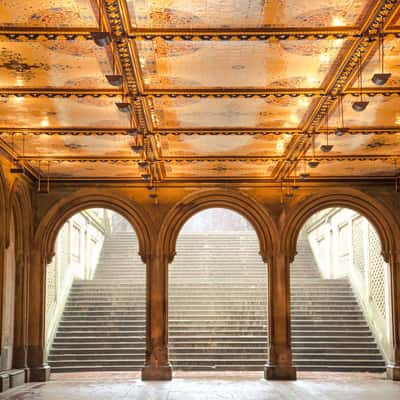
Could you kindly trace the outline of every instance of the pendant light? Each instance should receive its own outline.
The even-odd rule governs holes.
[[[372,82],[377,85],[380,86],[385,85],[391,76],[391,73],[385,73],[384,70],[384,42],[383,23],[383,19],[382,21],[380,30],[378,34],[378,62],[380,66],[381,72],[379,73],[375,73],[372,78]]]
[[[327,153],[331,151],[333,147],[333,145],[329,145],[329,110],[328,108],[325,116],[326,126],[326,144],[324,144],[320,146],[320,150],[325,153]]]
[[[306,168],[306,159],[304,159],[303,162],[303,171],[304,172],[300,173],[299,177],[301,181],[303,181],[307,180],[310,176],[310,175],[311,174],[307,173]]]
[[[336,128],[335,133],[336,136],[341,136],[345,135],[348,131],[349,129],[344,126],[344,118],[343,99],[343,95],[340,95],[338,101],[338,108],[340,123],[341,126]]]
[[[358,69],[357,74],[358,74],[358,78],[359,94],[360,100],[352,103],[352,108],[357,112],[361,112],[365,110],[369,103],[368,101],[364,101],[363,98],[363,91],[362,93],[363,87],[362,77],[361,62],[361,51],[359,55]]]
[[[308,163],[309,168],[314,168],[318,167],[319,163],[319,161],[315,159],[315,135],[313,132],[312,137],[312,161],[311,159]]]
[[[100,30],[95,32],[91,32],[92,39],[93,39],[97,46],[102,47],[108,46],[111,42],[111,37],[110,33],[103,30],[103,4],[102,0],[98,0],[97,3],[99,14],[98,16],[99,20],[99,28]]]

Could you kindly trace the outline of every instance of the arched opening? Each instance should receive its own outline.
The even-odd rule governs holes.
[[[259,239],[252,225],[240,213],[224,208],[210,208],[198,212],[187,220],[180,231],[176,245],[176,255],[169,267],[169,320],[169,358],[175,370],[262,370],[267,360],[267,309],[267,266],[260,255],[260,244]]]
[[[55,245],[55,255],[46,269],[46,322],[45,345],[48,355],[48,360],[53,372],[138,370],[143,366],[145,357],[146,269],[139,254],[139,245],[136,233],[130,222],[117,212],[103,208],[89,208],[72,215],[59,229]]]
[[[389,267],[382,256],[382,246],[380,238],[373,224],[365,217],[353,209],[341,207],[320,208],[303,223],[297,239],[297,254],[290,268],[292,347],[294,364],[298,370],[364,372],[385,372],[385,361],[389,360],[391,354],[390,303],[390,278]]]

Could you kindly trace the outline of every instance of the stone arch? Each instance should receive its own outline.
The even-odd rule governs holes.
[[[2,166],[0,164],[0,226],[4,227],[8,226],[9,199],[9,189],[7,181],[4,175]],[[0,229],[0,242],[6,247],[8,247],[8,243],[9,239],[7,229]]]
[[[176,244],[179,233],[184,225],[192,216],[201,211],[212,208],[224,208],[235,211],[250,222],[257,234],[260,246],[260,254],[264,262],[268,262],[274,251],[277,238],[277,231],[275,222],[266,209],[258,202],[248,195],[235,190],[217,189],[199,191],[189,195],[171,209],[168,213],[164,220],[160,230],[158,243],[159,251],[167,256],[169,262],[171,263],[176,253]]]
[[[33,218],[31,197],[31,193],[28,184],[21,179],[17,179],[13,184],[10,199],[10,214],[13,215],[16,229],[15,246],[16,280],[15,284],[14,333],[13,368],[27,368],[28,313],[29,268],[30,264],[30,254],[32,239],[32,224]]]
[[[394,214],[380,201],[365,193],[355,189],[346,188],[346,189],[336,189],[312,195],[308,198],[302,199],[294,206],[291,209],[285,220],[281,235],[283,250],[292,263],[296,253],[297,241],[300,231],[307,219],[317,212],[330,207],[342,207],[349,208],[360,213],[370,221],[376,230],[381,242],[382,250],[382,255],[387,263],[389,260],[390,254],[396,251],[396,244],[400,237],[400,225],[398,220]]]
[[[120,214],[129,221],[135,231],[138,239],[139,249],[139,253],[144,263],[151,252],[153,232],[149,223],[150,219],[149,215],[138,205],[127,199],[117,195],[111,194],[95,194],[84,192],[79,192],[66,197],[53,205],[42,219],[34,234],[34,243],[38,245],[44,256],[47,263],[49,263],[53,257],[55,252],[55,244],[58,233],[65,222],[75,214],[86,209],[93,208],[104,208],[112,210]]]

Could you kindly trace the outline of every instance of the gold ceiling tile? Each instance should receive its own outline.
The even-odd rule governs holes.
[[[357,112],[352,109],[352,103],[359,100],[359,96],[345,96],[343,102],[343,113],[345,126],[349,128],[396,128],[396,127],[400,129],[400,96],[395,94],[390,96],[370,96],[364,95],[363,99],[369,103],[365,111],[361,112]],[[329,118],[329,127],[333,128],[341,126],[337,108],[336,106]],[[325,121],[323,121],[320,127],[325,128]]]
[[[271,97],[265,98],[225,98],[221,99],[211,98],[153,98],[153,108],[152,117],[155,128],[218,128],[273,128],[277,129],[298,128],[301,124],[311,105],[315,103],[315,99],[301,97],[297,98],[286,97],[278,98]]]
[[[15,88],[43,88],[94,89],[111,89],[104,75],[112,73],[112,67],[105,49],[95,45],[93,41],[70,40],[28,41],[10,40],[8,41],[0,41],[0,86]]]
[[[263,136],[237,135],[233,136],[217,135],[193,135],[191,136],[183,135],[177,136],[167,136],[161,137],[161,150],[164,157],[181,157],[204,156],[219,156],[223,157],[238,156],[243,157],[282,156],[286,148],[292,137],[289,135],[281,135],[277,136],[273,135]]]
[[[7,27],[7,26],[30,27],[49,27],[53,28],[74,27],[78,28],[85,27],[94,27],[97,25],[95,13],[94,13],[91,0],[2,0],[0,3],[0,26]]]
[[[360,134],[354,135],[349,134],[339,137],[330,134],[328,140],[330,145],[333,145],[333,149],[329,153],[330,156],[341,155],[358,155],[362,156],[383,155],[400,155],[400,133],[396,134],[367,135]],[[319,156],[323,156],[327,153],[320,152],[320,146],[326,144],[326,135],[316,135],[315,141],[316,155]],[[312,151],[310,148],[307,155],[312,156]]]
[[[275,42],[251,41],[169,41],[158,38],[151,41],[136,41],[145,88],[152,89],[179,88],[219,88],[224,87],[282,89],[322,88],[326,86],[326,82],[331,76],[338,63],[337,59],[339,54],[343,55],[353,41],[341,39],[331,40],[292,40]]]
[[[130,147],[134,142],[134,138],[127,135],[114,135],[116,136],[106,135],[101,136],[95,135],[78,135],[46,135],[24,134],[17,134],[11,135],[1,135],[0,138],[2,140],[15,150],[18,155],[28,157],[39,156],[64,157],[72,156],[77,157],[134,157],[135,155]]]
[[[63,127],[68,128],[74,127],[101,128],[129,128],[130,124],[128,115],[117,110],[115,103],[121,98],[117,97],[110,98],[104,97],[97,98],[93,97],[87,97],[81,98],[74,96],[67,98],[47,98],[43,97],[37,98],[20,98],[16,97],[0,98],[0,128],[59,128]]]
[[[165,163],[166,175],[168,179],[200,178],[219,179],[228,178],[233,179],[246,178],[265,179],[272,178],[277,162],[275,161],[230,161],[216,160],[214,161],[199,161],[181,162],[171,161]]]
[[[76,178],[83,179],[139,179],[141,172],[138,167],[137,162],[133,161],[121,162],[114,162],[72,161],[51,161],[49,169],[49,177],[52,179],[72,179]],[[47,177],[48,169],[48,162],[41,162],[40,169],[41,175]],[[29,163],[35,171],[39,172],[39,165],[38,161],[33,161]]]
[[[127,0],[128,7],[132,26],[137,28],[168,29],[234,28],[259,28],[263,27],[280,28],[288,27],[301,28],[321,28],[333,26],[340,27],[346,27],[359,26],[363,18],[374,4],[375,0],[322,0],[318,1],[302,0],[290,0],[270,1],[248,0]]]
[[[395,164],[393,160],[347,160],[343,161],[333,160],[322,160],[317,168],[307,169],[307,172],[310,173],[310,178],[317,177],[328,178],[353,177],[393,177],[400,173],[400,163]]]

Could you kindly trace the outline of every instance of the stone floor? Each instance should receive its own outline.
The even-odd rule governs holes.
[[[1,395],[0,399],[17,400],[133,400],[255,400],[261,399],[282,400],[329,400],[333,399],[346,400],[400,400],[400,382],[393,382],[386,380],[383,375],[369,374],[311,373],[300,373],[297,382],[272,382],[263,380],[260,373],[238,373],[176,373],[173,382],[143,382],[139,379],[139,375],[134,373],[99,373],[53,374],[51,382],[45,383],[28,384],[20,388],[13,389]]]

